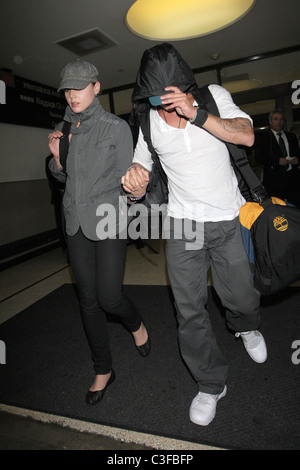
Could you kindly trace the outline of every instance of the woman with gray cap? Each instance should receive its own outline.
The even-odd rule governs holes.
[[[61,73],[61,82],[59,90],[63,90],[68,104],[63,121],[71,122],[68,156],[65,168],[61,165],[59,143],[63,135],[62,130],[63,123],[59,124],[53,133],[49,134],[49,147],[53,156],[48,166],[55,178],[66,183],[63,205],[66,224],[67,243],[71,266],[77,283],[82,316],[94,363],[95,379],[86,396],[87,403],[96,404],[102,399],[105,391],[115,378],[112,363],[106,319],[106,312],[119,318],[126,329],[132,333],[136,347],[142,356],[147,356],[150,351],[150,338],[138,312],[130,300],[124,296],[122,291],[127,239],[123,218],[127,215],[120,205],[122,190],[120,182],[122,176],[132,161],[133,147],[131,131],[126,122],[118,117],[104,111],[97,96],[100,91],[98,71],[94,65],[81,60],[77,60],[66,65]],[[104,216],[107,211],[115,216],[109,218],[109,230],[104,230],[107,220]]]

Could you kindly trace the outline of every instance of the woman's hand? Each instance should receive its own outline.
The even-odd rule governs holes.
[[[132,194],[135,197],[140,197],[144,195],[149,181],[149,171],[137,164],[133,164],[133,166],[128,169],[126,173],[121,179],[122,184],[125,191]]]
[[[60,131],[54,131],[48,135],[49,143],[48,141],[49,148],[54,158],[55,163],[57,170],[60,170],[62,167],[60,163],[59,152],[59,145],[60,139],[63,135],[64,134]]]

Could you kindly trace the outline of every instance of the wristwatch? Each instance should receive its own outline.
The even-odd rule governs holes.
[[[197,107],[196,110],[195,115],[190,119],[189,120],[191,124],[194,124],[200,127],[202,127],[205,123],[208,117],[208,111],[204,108]]]
[[[193,117],[194,118],[189,119],[190,123],[192,123],[192,125],[195,121],[197,117],[198,111],[198,110],[196,107],[196,111]]]

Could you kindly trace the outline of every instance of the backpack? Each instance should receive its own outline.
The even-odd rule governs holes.
[[[254,279],[255,288],[263,295],[270,295],[281,290],[300,279],[300,210],[279,199],[270,197],[250,166],[245,150],[234,144],[226,143],[234,170],[237,176],[240,190],[247,202],[241,207],[239,217],[245,250],[247,254]],[[162,204],[167,201],[167,178],[160,164],[159,159],[151,143],[149,116],[141,124],[144,137],[152,157],[154,170],[151,175],[145,198],[145,204],[150,205],[152,200]],[[195,100],[204,105],[210,114],[219,116],[218,108],[207,86],[205,86],[192,93]]]
[[[273,197],[266,200],[261,204],[253,202],[248,202],[241,207],[239,217],[244,245],[249,258],[250,266],[254,279],[254,284],[256,288],[261,294],[266,296],[277,292],[281,290],[300,279],[300,210],[277,198]]]

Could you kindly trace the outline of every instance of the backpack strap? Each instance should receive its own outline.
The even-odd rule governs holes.
[[[255,201],[262,205],[264,201],[267,205],[270,198],[261,182],[253,171],[249,163],[245,150],[232,143],[225,142],[226,145],[234,163],[234,169],[237,168],[244,181],[245,181],[250,190],[251,195]],[[199,92],[202,102],[204,101],[207,110],[211,115],[220,116],[217,105],[207,85],[197,90],[197,93],[194,93],[196,100]],[[243,195],[246,193],[243,183],[237,174],[240,189]]]
[[[69,135],[71,126],[71,122],[63,121],[63,126],[62,131],[63,135],[60,139],[59,146],[60,162],[64,170],[66,171],[66,163],[68,154],[69,146]]]
[[[149,150],[153,161],[153,167],[152,172],[149,183],[147,188],[147,192],[151,191],[152,186],[156,186],[158,182],[159,178],[161,178],[167,187],[167,176],[163,169],[161,165],[160,160],[152,144],[150,130],[150,109],[142,115],[141,114],[140,123],[141,129],[143,133],[144,139],[147,144]]]

